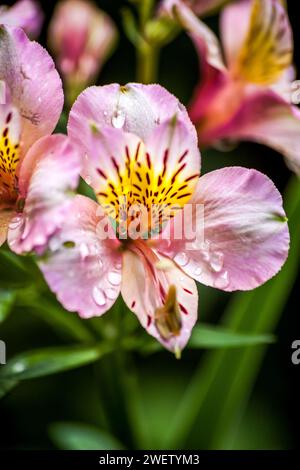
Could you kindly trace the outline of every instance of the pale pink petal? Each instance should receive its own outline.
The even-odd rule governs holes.
[[[157,199],[152,198],[152,204],[158,204],[181,207],[189,200],[195,189],[200,173],[200,155],[197,144],[184,123],[178,119],[173,118],[156,127],[145,143],[146,150],[144,164],[148,169],[150,183],[149,186],[154,192],[158,191]],[[141,183],[147,188],[147,179]]]
[[[123,256],[122,288],[121,292],[125,302],[128,306],[137,316],[142,325],[147,331],[151,335],[159,341],[168,349],[177,353],[184,348],[191,334],[191,331],[197,319],[198,294],[195,282],[174,265],[173,261],[157,256],[150,248],[145,245],[141,244],[134,252],[126,251]],[[169,338],[163,336],[161,331],[157,324],[157,310],[164,306],[165,300],[171,286],[175,286],[181,326],[180,331],[176,334],[170,334]],[[166,263],[166,269],[162,266]]]
[[[88,88],[80,95],[71,109],[68,126],[68,134],[78,145],[85,153],[85,141],[89,138],[91,123],[96,123],[99,129],[106,126],[110,126],[116,128],[135,134],[142,139],[145,140],[157,125],[166,120],[172,118],[175,114],[180,119],[185,122],[196,142],[197,140],[196,132],[183,105],[169,92],[159,85],[145,85],[132,83],[122,87],[117,84]]]
[[[288,163],[296,172],[300,173],[300,113],[297,107],[289,104],[273,91],[259,91],[249,96],[242,101],[241,105],[234,115],[221,125],[205,130],[201,135],[201,142],[205,145],[210,145],[223,139],[248,140],[264,144],[275,149],[286,157]]]
[[[76,148],[71,143],[67,136],[56,134],[41,139],[32,146],[21,165],[19,179],[19,206],[24,206],[10,224],[8,239],[11,249],[17,253],[28,252],[38,247],[43,247],[53,233],[62,226],[65,221],[73,195],[78,183],[81,166],[81,159]]]
[[[46,50],[41,47],[38,43],[30,41],[21,29],[8,27],[0,26],[0,80],[4,81],[9,89],[13,103],[19,110],[22,116],[22,132],[23,154],[38,138],[52,133],[56,125],[61,113],[63,104],[63,92],[60,78],[54,66],[53,61]]]
[[[41,9],[39,5],[36,1],[32,0],[18,0],[13,6],[9,7],[0,7],[0,24],[4,24],[9,26],[13,26],[22,28],[30,37],[34,38],[38,36],[40,32],[42,25],[44,17]]]
[[[90,199],[83,196],[76,196],[73,200],[62,228],[58,233],[51,238],[45,258],[39,261],[39,265],[51,290],[55,293],[58,299],[67,310],[74,312],[78,312],[81,317],[86,318],[102,315],[113,305],[120,292],[121,276],[121,253],[118,249],[118,240],[102,240],[97,233],[97,225],[103,218],[103,213],[98,205]]]
[[[160,248],[162,253],[171,256],[180,267],[189,275],[200,282],[226,291],[247,290],[255,288],[267,281],[279,271],[287,258],[289,247],[289,233],[281,196],[269,178],[257,171],[236,167],[220,169],[209,173],[200,178],[197,189],[191,201],[194,215],[184,219],[185,223],[183,237],[174,240],[174,230],[182,223],[181,214],[177,215],[172,223],[171,238],[171,243],[165,235]],[[196,237],[192,238],[193,231],[191,227],[192,222],[196,228]],[[183,213],[188,210],[189,203],[184,209]],[[204,220],[201,216],[204,209]],[[196,220],[196,210],[198,215]]]

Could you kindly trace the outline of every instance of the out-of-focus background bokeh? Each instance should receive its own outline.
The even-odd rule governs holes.
[[[253,346],[223,350],[186,349],[180,361],[164,350],[151,354],[126,354],[121,352],[108,355],[96,362],[77,369],[43,377],[23,380],[0,400],[0,449],[98,448],[100,436],[103,448],[112,448],[121,445],[130,449],[139,447],[158,448],[169,445],[177,448],[284,449],[295,448],[299,440],[299,390],[296,386],[296,378],[300,371],[291,361],[291,343],[300,336],[299,321],[299,283],[292,278],[284,281],[294,285],[284,309],[265,319],[267,308],[263,301],[271,292],[264,287],[256,294],[235,296],[199,285],[200,302],[199,321],[208,324],[217,324],[226,309],[236,309],[236,325],[242,320],[242,331],[261,332],[260,317],[267,331],[276,335],[276,342],[267,346]],[[50,318],[45,304],[40,301],[34,308],[16,304],[11,313],[0,326],[0,339],[6,342],[8,359],[27,350],[74,344],[74,340],[64,325],[64,319],[69,313],[59,319],[60,311],[51,312],[55,318]],[[199,75],[197,57],[192,44],[186,34],[182,33],[161,52],[158,82],[176,95],[184,104],[188,104]],[[291,176],[281,155],[265,147],[245,142],[232,150],[225,152],[210,150],[203,153],[203,172],[230,165],[239,165],[259,169],[272,179],[283,193]],[[114,52],[103,68],[96,84],[135,82],[135,50],[122,31],[121,10],[128,2],[120,0],[98,0],[97,4],[113,18],[119,29],[119,40]],[[4,291],[22,287],[31,295],[28,271],[36,283],[43,283],[32,261],[19,261],[27,268],[19,267],[16,261],[0,253],[0,289]],[[300,65],[300,24],[296,2],[290,1],[288,6],[295,39],[295,62]],[[42,2],[46,19],[39,41],[46,47],[47,27],[56,2]],[[85,322],[94,335],[104,327],[109,329],[114,320],[107,317]],[[44,299],[53,306],[53,311],[60,306],[45,288]],[[204,19],[217,33],[218,29],[218,16]],[[278,282],[272,284],[275,298],[280,288]],[[85,337],[85,332],[78,331],[78,336]],[[126,314],[135,326],[137,321]]]

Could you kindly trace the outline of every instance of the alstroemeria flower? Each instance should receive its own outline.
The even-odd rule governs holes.
[[[61,81],[50,56],[39,44],[30,41],[21,29],[0,26],[0,77],[6,88],[6,104],[0,104],[0,246],[8,239],[11,249],[19,253],[43,246],[62,223],[70,201],[70,190],[75,188],[78,182],[80,167],[80,156],[67,137],[62,135],[50,135],[57,123],[63,106],[63,95]]]
[[[10,7],[3,5],[0,6],[0,24],[4,24],[9,26],[13,26],[22,28],[26,33],[26,34],[32,38],[36,38],[39,34],[41,29],[44,17],[41,9],[39,5],[36,1],[32,0],[18,0],[14,5]]]
[[[175,97],[158,85],[129,84],[124,87],[115,84],[101,87],[91,87],[81,94],[71,110],[68,128],[69,135],[81,150],[84,161],[82,176],[95,192],[97,203],[84,196],[77,196],[62,229],[51,238],[47,254],[40,265],[48,283],[66,309],[77,312],[84,318],[102,315],[111,307],[120,293],[128,306],[137,316],[145,329],[171,351],[178,352],[186,345],[197,317],[198,296],[195,280],[227,291],[255,288],[276,274],[286,259],[289,245],[288,229],[280,195],[270,180],[257,171],[240,168],[228,168],[211,173],[199,178],[200,158],[195,131],[184,108]],[[184,218],[186,225],[193,225],[198,220],[194,215],[199,205],[204,208],[204,241],[200,243],[185,236],[178,237],[174,234]],[[149,218],[137,216],[136,209],[141,204],[150,211],[154,208],[154,231],[150,230]],[[142,227],[141,236],[133,237],[128,218],[135,228]],[[123,237],[121,227],[126,228],[128,237]],[[203,219],[195,231],[201,231]]]
[[[191,10],[181,2],[174,5],[173,14],[189,32],[198,52],[201,66],[201,79],[190,108],[190,115],[197,128],[200,144],[209,147],[225,140],[252,140],[272,147],[287,157],[287,163],[294,168],[299,169],[300,161],[300,110],[291,104],[293,72],[292,66],[293,44],[291,29],[286,11],[278,0],[241,0],[225,7],[221,14],[221,34],[223,47],[222,51],[217,38],[209,28],[197,18]],[[226,65],[223,60],[222,52],[224,52]]]
[[[70,99],[74,100],[77,96],[85,87],[93,82],[111,51],[115,42],[117,34],[116,28],[110,17],[90,1],[82,0],[63,0],[56,6],[49,30],[49,44],[57,59],[58,66],[66,83],[67,93],[71,95]]]

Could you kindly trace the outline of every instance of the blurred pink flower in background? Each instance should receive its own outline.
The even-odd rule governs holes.
[[[63,222],[71,198],[70,191],[75,189],[78,183],[80,167],[80,157],[66,136],[57,134],[50,136],[60,116],[63,105],[63,94],[61,80],[48,53],[38,43],[30,41],[21,29],[0,26],[0,79],[6,86],[5,103],[0,105],[0,246],[7,238],[11,249],[18,253],[27,252],[44,245],[48,239]]]
[[[56,7],[49,28],[48,39],[49,45],[55,56],[61,73],[65,81],[67,96],[71,104],[79,93],[88,85],[94,82],[103,64],[106,60],[111,52],[117,37],[117,31],[115,25],[108,15],[91,2],[84,0],[61,0]]]
[[[98,203],[84,196],[76,196],[63,226],[50,240],[45,258],[39,264],[49,285],[66,309],[77,312],[84,318],[102,315],[111,307],[120,293],[128,306],[137,316],[144,328],[167,348],[178,354],[187,342],[197,318],[198,295],[195,280],[226,291],[253,289],[268,280],[278,272],[286,259],[289,247],[289,234],[280,194],[270,180],[259,172],[238,167],[221,169],[200,177],[200,158],[195,130],[182,104],[172,95],[159,85],[128,84],[124,87],[114,84],[101,87],[90,87],[79,96],[70,113],[68,134],[81,151],[83,162],[82,178],[94,189]],[[150,232],[148,237],[122,240],[114,229],[111,218],[119,228],[123,211],[128,212],[132,206],[140,203],[151,209],[153,205],[158,206],[160,215],[159,234]],[[177,226],[184,220],[191,225],[196,221],[193,215],[189,219],[182,216],[190,203],[195,211],[198,205],[204,206],[204,243],[190,246],[192,241],[174,237]],[[110,236],[104,239],[98,227],[104,221]],[[125,195],[127,204],[120,204]],[[111,216],[112,206],[115,210]]]
[[[18,0],[14,5],[10,7],[3,5],[0,6],[0,24],[4,24],[10,26],[14,26],[22,28],[26,33],[26,34],[32,38],[36,38],[39,34],[43,23],[44,17],[41,9],[39,5],[36,1],[32,0]]]
[[[188,7],[197,15],[204,15],[213,12],[217,9],[223,6],[229,0],[162,0],[160,7],[161,14],[162,13],[172,14],[172,11],[175,5],[180,6],[180,4],[186,5]]]
[[[284,155],[289,166],[298,172],[300,167],[300,110],[292,104],[294,71],[292,66],[293,50],[293,40],[287,12],[278,0],[241,0],[228,5],[221,12],[221,34],[223,50],[214,34],[183,2],[174,0],[172,14],[188,31],[199,54],[200,66],[200,79],[190,109],[190,115],[197,128],[200,145],[213,146],[227,141],[252,140],[272,147]],[[226,65],[223,58],[223,52],[226,60]]]

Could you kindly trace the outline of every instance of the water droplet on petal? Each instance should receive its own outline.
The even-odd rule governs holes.
[[[124,128],[123,127],[125,123],[125,114],[120,110],[116,110],[118,111],[115,111],[112,117],[112,126],[118,129]]]
[[[85,178],[85,182],[89,185],[91,185],[92,179],[90,175],[86,175]]]
[[[225,271],[223,273],[218,276],[214,283],[214,286],[219,289],[224,289],[228,287],[229,283],[229,278],[228,273],[229,272]]]
[[[187,265],[189,261],[189,259],[186,253],[185,252],[181,252],[176,255],[174,260],[179,266],[183,267]]]
[[[102,289],[96,286],[95,286],[93,290],[93,298],[95,302],[97,305],[102,307],[103,306],[106,304],[106,297]]]
[[[118,286],[120,284],[121,280],[121,274],[120,272],[112,271],[108,274],[108,279],[110,283],[114,286]]]
[[[98,259],[98,267],[101,269],[103,266],[103,261],[100,259]]]
[[[220,272],[222,270],[224,263],[224,254],[220,252],[215,252],[211,254],[210,259],[210,265],[212,270],[216,272]]]

